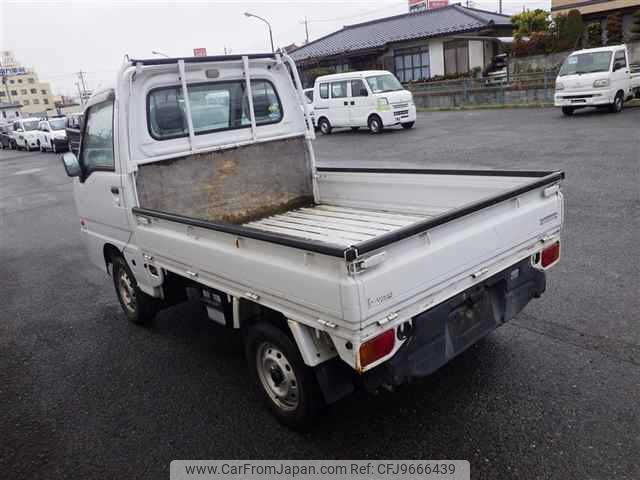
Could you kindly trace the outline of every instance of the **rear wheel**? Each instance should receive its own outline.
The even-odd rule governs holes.
[[[332,127],[329,121],[325,118],[321,118],[318,123],[318,127],[323,135],[327,135],[331,134],[332,128]]]
[[[572,116],[574,113],[574,108],[572,107],[562,107],[562,113],[566,116]]]
[[[369,128],[372,134],[378,134],[382,132],[384,127],[383,126],[382,120],[376,115],[373,115],[369,118],[368,125]]]
[[[405,122],[407,123],[402,123],[402,127],[405,129],[410,129],[414,127],[415,122]]]
[[[281,423],[295,430],[304,430],[310,427],[325,405],[312,368],[305,365],[293,340],[281,330],[269,323],[262,322],[250,326],[245,338],[245,351],[250,373],[266,406]]]
[[[113,281],[117,296],[123,310],[129,321],[136,324],[143,324],[149,322],[154,318],[157,311],[157,305],[156,300],[140,290],[137,284],[135,277],[124,259],[120,256],[115,256],[112,260]]]
[[[623,110],[624,106],[624,95],[622,92],[618,92],[615,97],[614,102],[610,107],[610,111],[613,113],[619,113]]]

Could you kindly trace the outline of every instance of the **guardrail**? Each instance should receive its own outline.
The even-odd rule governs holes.
[[[552,103],[555,90],[555,81],[557,74],[557,70],[549,70],[547,71],[511,75],[506,72],[502,75],[495,75],[478,78],[466,78],[451,80],[410,83],[407,87],[413,92],[418,107],[444,107],[474,105],[497,105],[515,103]]]

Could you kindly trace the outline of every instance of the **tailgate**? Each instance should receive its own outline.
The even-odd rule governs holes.
[[[389,315],[406,317],[417,314],[523,259],[540,249],[543,242],[559,236],[563,220],[563,197],[557,184],[562,176],[547,182],[535,180],[529,187],[463,208],[430,222],[432,227],[373,249],[370,254],[385,253],[383,262],[357,276],[362,317],[361,328],[376,322],[384,322]]]

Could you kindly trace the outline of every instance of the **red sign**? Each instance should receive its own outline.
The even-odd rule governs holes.
[[[194,56],[197,57],[203,57],[207,56],[207,53],[206,48],[194,48],[193,51]]]
[[[435,9],[445,7],[449,5],[449,0],[429,0],[428,5],[430,10],[431,9]]]

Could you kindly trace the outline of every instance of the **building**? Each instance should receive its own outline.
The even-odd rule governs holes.
[[[7,123],[12,121],[16,118],[20,118],[22,105],[15,103],[6,103],[0,102],[0,123]]]
[[[508,16],[482,10],[466,8],[456,4],[450,6],[394,16],[344,27],[340,30],[308,43],[293,52],[291,56],[297,62],[305,84],[310,85],[318,74],[358,70],[382,69],[393,71],[401,82],[417,81],[444,76],[456,76],[487,67],[497,52],[497,37],[512,37],[512,25]]]
[[[625,38],[629,37],[632,20],[632,15],[635,11],[640,10],[640,0],[552,0],[551,5],[551,11],[553,15],[566,14],[571,10],[576,9],[581,13],[585,24],[597,22],[601,23],[603,34],[606,40],[606,27],[607,17],[614,13],[621,13],[623,20],[623,30],[625,33]]]
[[[429,9],[441,8],[449,5],[449,0],[408,0],[409,11],[412,13],[421,11]]]
[[[40,81],[35,70],[25,68],[16,61],[11,52],[4,51],[0,53],[1,60],[0,75],[2,79],[3,88],[0,91],[0,102],[17,103],[22,104],[24,113],[33,114],[55,110],[54,97],[49,83]]]

